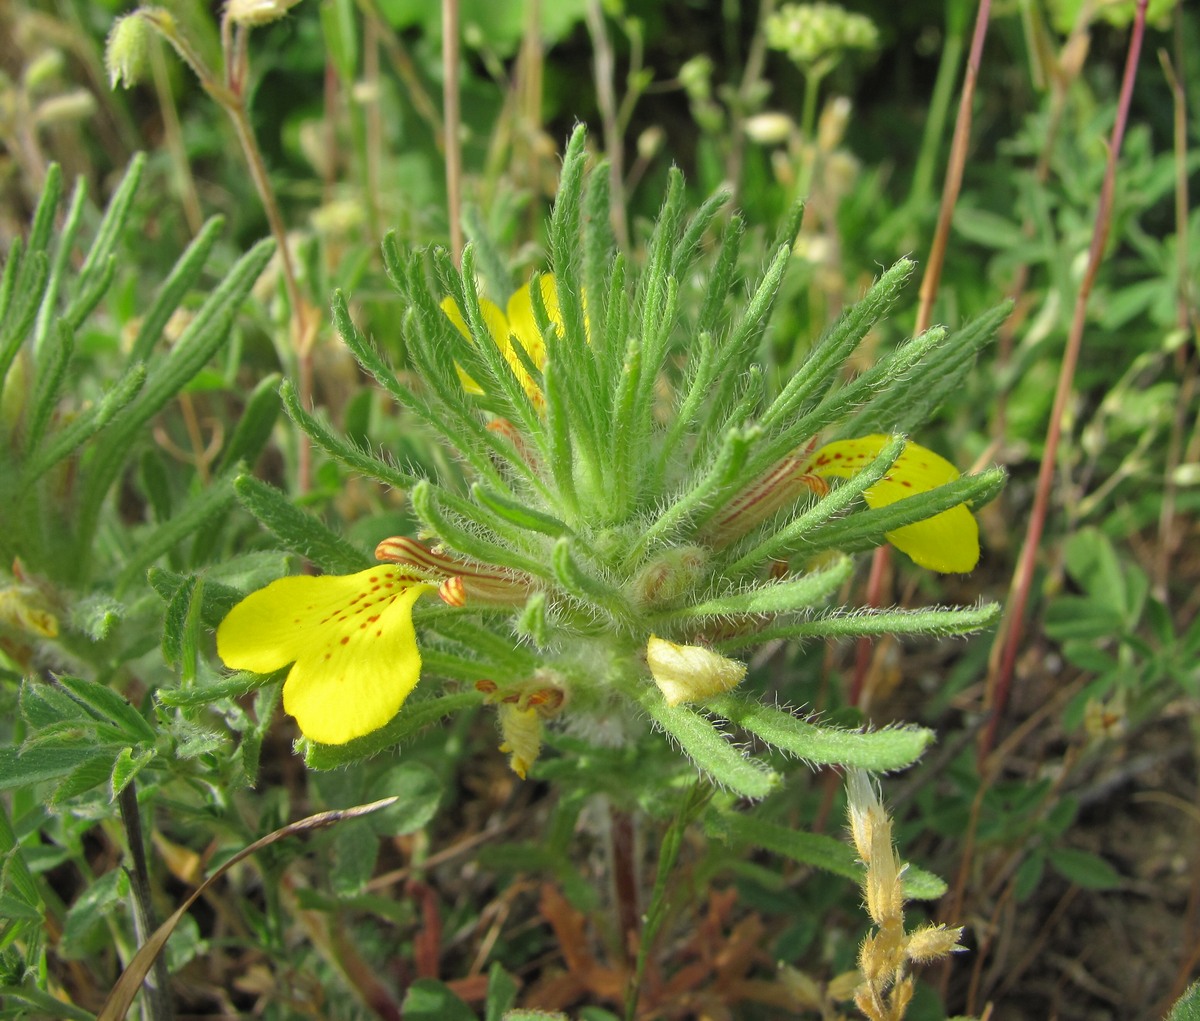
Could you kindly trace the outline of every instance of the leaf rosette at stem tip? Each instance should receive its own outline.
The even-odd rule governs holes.
[[[334,297],[334,321],[347,346],[383,390],[451,455],[459,473],[414,475],[341,437],[283,386],[284,408],[318,446],[347,469],[408,490],[418,529],[378,545],[379,566],[353,573],[278,580],[235,607],[217,635],[227,665],[248,670],[289,670],[283,702],[309,740],[309,761],[330,766],[384,749],[445,707],[490,706],[514,771],[526,776],[567,716],[572,734],[625,743],[659,729],[711,779],[747,796],[760,797],[775,783],[773,770],[727,738],[731,727],[811,761],[867,762],[875,769],[899,768],[920,754],[928,735],[885,745],[896,753],[880,756],[870,734],[838,733],[773,710],[769,722],[744,708],[755,687],[744,662],[729,658],[769,634],[800,638],[879,633],[963,635],[988,624],[995,607],[876,611],[830,604],[853,568],[849,554],[890,542],[922,567],[941,572],[970,572],[981,555],[973,509],[993,498],[1005,479],[998,469],[961,477],[952,463],[901,434],[855,435],[853,421],[873,422],[872,408],[911,431],[962,376],[1001,318],[985,316],[954,331],[937,328],[886,349],[871,368],[849,380],[843,368],[863,338],[896,306],[914,266],[905,260],[890,269],[820,338],[786,380],[757,360],[791,255],[794,214],[745,298],[741,267],[763,263],[757,252],[743,256],[740,218],[720,219],[724,195],[687,212],[681,175],[674,171],[645,251],[636,261],[617,251],[610,232],[603,167],[589,169],[583,129],[567,145],[548,235],[549,266],[512,292],[478,270],[504,264],[467,246],[460,271],[442,249],[403,253],[393,235],[384,240],[384,265],[399,295],[407,364],[401,375],[359,330],[344,296]],[[293,551],[338,550],[337,563],[360,562],[341,538],[298,511],[271,510],[248,488],[246,506]],[[429,679],[403,708],[420,675]],[[438,697],[434,678],[453,686]]]

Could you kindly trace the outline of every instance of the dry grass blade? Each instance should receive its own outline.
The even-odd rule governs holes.
[[[137,952],[113,987],[97,1017],[97,1021],[122,1021],[129,1009],[146,976],[174,930],[196,900],[230,868],[258,851],[287,837],[332,825],[344,820],[368,815],[393,804],[398,800],[398,795],[374,802],[346,809],[318,813],[282,827],[247,846],[224,863],[188,897],[180,907],[157,929]]]

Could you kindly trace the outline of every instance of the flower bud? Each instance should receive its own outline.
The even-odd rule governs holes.
[[[136,84],[142,76],[147,62],[150,27],[137,12],[117,19],[110,32],[106,43],[105,62],[111,89],[119,85],[128,88]]]
[[[764,145],[775,145],[784,143],[790,138],[795,129],[795,124],[792,118],[781,112],[766,112],[749,117],[745,123],[746,134],[754,142]]]
[[[654,679],[668,705],[673,706],[688,702],[699,702],[728,691],[737,686],[746,675],[746,665],[699,646],[681,645],[651,636],[647,644],[647,661]]]
[[[230,0],[226,8],[225,17],[233,23],[250,27],[255,27],[271,23],[284,17],[290,9],[300,2],[300,0]]]
[[[509,766],[522,780],[526,779],[527,771],[540,755],[542,728],[541,716],[535,706],[522,708],[516,704],[502,703],[497,707],[503,742],[500,746],[500,751],[510,755]]]

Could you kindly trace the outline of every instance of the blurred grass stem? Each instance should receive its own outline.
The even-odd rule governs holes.
[[[1189,205],[1187,159],[1187,98],[1183,80],[1186,55],[1182,40],[1182,11],[1178,4],[1175,11],[1175,62],[1163,49],[1158,53],[1173,99],[1173,141],[1174,145],[1177,301],[1176,326],[1184,335],[1191,335],[1194,348],[1200,339],[1200,328],[1188,268],[1190,264],[1188,238]],[[1176,368],[1181,378],[1180,390],[1169,438],[1154,572],[1155,597],[1167,605],[1169,597],[1168,581],[1172,557],[1179,545],[1173,529],[1177,497],[1176,470],[1183,458],[1183,436],[1196,388],[1197,359],[1188,357],[1188,345],[1184,342],[1176,352]]]
[[[150,59],[154,86],[162,117],[165,143],[169,153],[189,231],[194,236],[198,234],[203,225],[204,218],[186,149],[165,60],[161,46],[155,38],[150,48]]]
[[[459,0],[442,0],[443,107],[445,124],[444,132],[447,196],[447,209],[451,252],[456,266],[460,266],[464,242],[462,223],[462,179],[463,173],[459,79],[460,71]]]
[[[588,0],[585,10],[587,24],[594,51],[594,77],[597,93],[597,103],[600,109],[604,144],[609,160],[610,192],[612,199],[610,217],[614,233],[621,248],[628,250],[629,239],[624,178],[624,133],[619,119],[614,81],[615,73],[615,59],[605,23],[600,0]]]

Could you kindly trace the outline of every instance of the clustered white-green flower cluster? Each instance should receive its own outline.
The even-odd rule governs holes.
[[[878,29],[867,16],[849,11],[837,4],[818,2],[799,4],[786,4],[768,18],[765,27],[766,40],[770,47],[784,52],[800,69],[811,69],[826,61],[834,60],[842,52],[853,49],[873,50],[879,45]]]

